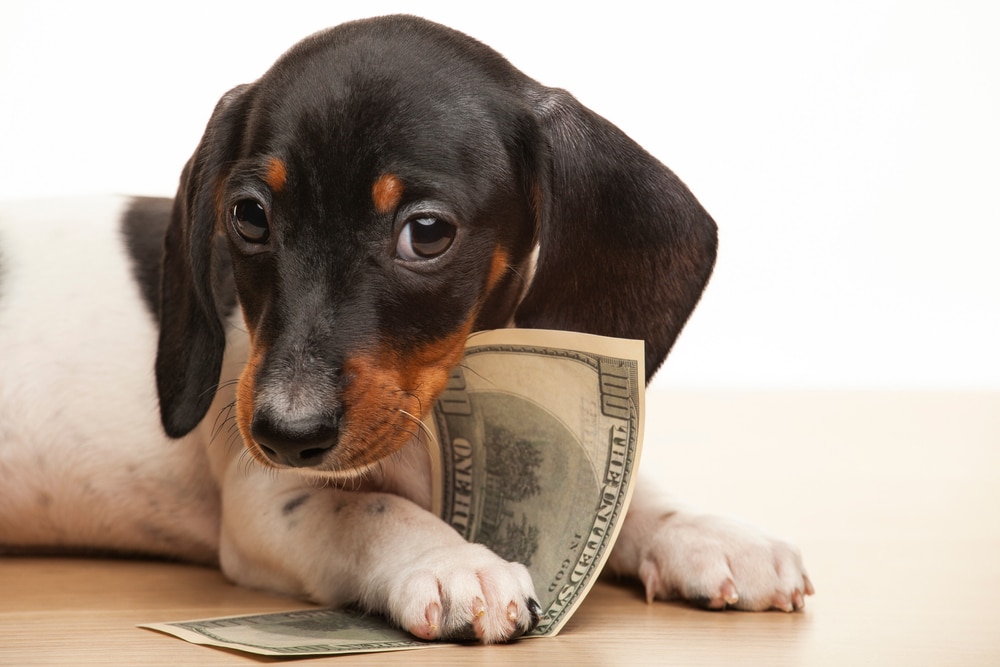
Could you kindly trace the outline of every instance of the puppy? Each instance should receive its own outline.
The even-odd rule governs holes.
[[[716,255],[716,225],[676,176],[608,122],[566,93],[534,82],[487,47],[460,33],[414,17],[395,16],[349,23],[315,35],[292,48],[260,79],[223,95],[183,173],[175,200],[129,199],[9,206],[0,215],[0,540],[6,548],[72,548],[165,556],[218,565],[235,583],[382,613],[419,638],[446,638],[472,630],[484,642],[506,641],[538,621],[532,583],[526,569],[464,540],[429,511],[430,465],[415,424],[443,389],[471,331],[510,326],[564,329],[645,340],[647,374],[657,370],[701,295]],[[709,608],[798,610],[812,589],[796,549],[751,527],[686,510],[642,482],[609,563],[613,571],[642,581],[649,599],[679,597]]]

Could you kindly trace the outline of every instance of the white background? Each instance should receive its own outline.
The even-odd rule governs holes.
[[[721,253],[710,288],[656,382],[662,388],[1000,388],[1000,9],[993,1],[685,2],[363,2],[51,2],[2,0],[0,4],[0,199],[57,194],[112,192],[172,195],[181,167],[195,146],[216,99],[233,85],[253,80],[288,46],[315,30],[353,18],[406,10],[446,23],[491,44],[537,80],[569,89],[586,104],[614,122],[677,172],[714,216],[721,228]]]

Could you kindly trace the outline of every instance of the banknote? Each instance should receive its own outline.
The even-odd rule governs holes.
[[[435,513],[470,541],[484,544],[505,559],[528,566],[543,613],[534,635],[553,635],[561,629],[593,583],[610,552],[630,497],[641,446],[644,343],[561,332],[528,330],[498,330],[470,336],[464,362],[453,371],[447,387],[434,409],[433,422],[440,451],[431,455],[443,468],[435,477]]]
[[[485,544],[503,558],[524,564],[531,572],[541,610],[540,624],[528,637],[553,636],[563,628],[596,580],[614,544],[632,494],[641,449],[644,397],[644,342],[557,331],[506,329],[470,335],[462,364],[452,371],[446,388],[424,424],[433,475],[433,511],[469,541]],[[312,610],[143,625],[194,642],[267,655],[315,655],[400,650],[443,645],[418,640],[378,617],[351,610]]]

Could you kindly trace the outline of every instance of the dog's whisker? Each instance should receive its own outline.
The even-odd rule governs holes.
[[[233,417],[232,413],[235,407],[235,400],[221,409],[217,415],[215,420],[210,438],[210,444],[222,431],[225,428],[226,422],[230,421]]]
[[[428,426],[424,423],[419,415],[410,412],[404,409],[399,409],[396,413],[403,418],[396,422],[396,429],[407,432],[411,438],[416,438],[423,434],[430,436],[432,432]]]
[[[242,438],[237,425],[233,417],[227,417],[212,434],[207,443],[208,448],[214,446],[217,441],[223,442],[226,448],[230,448],[235,442],[239,442],[242,446]]]
[[[514,266],[508,266],[509,270],[512,274],[518,278],[522,285],[527,285],[527,280],[518,268]]]
[[[422,432],[426,437],[428,442],[438,443],[434,433],[423,421],[404,411],[399,411],[402,413],[413,421],[416,425],[418,430],[412,435],[416,436]]]
[[[491,380],[479,372],[462,362],[459,365],[464,371],[472,374],[491,385],[495,385],[495,382]]]
[[[207,396],[215,396],[220,388],[220,385],[214,385],[203,390],[203,391],[199,392],[198,397],[201,398]]]
[[[414,399],[417,403],[418,415],[422,415],[425,414],[424,411],[421,397],[417,394],[413,392],[406,392],[407,395]],[[418,417],[416,421],[421,421]]]
[[[248,450],[245,449],[238,455],[239,467],[242,473],[245,478],[250,476],[251,469],[255,461]]]
[[[227,451],[231,451],[235,448],[246,449],[243,440],[239,431],[235,430],[228,435],[226,443]]]

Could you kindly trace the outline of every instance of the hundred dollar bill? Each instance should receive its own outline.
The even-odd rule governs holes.
[[[644,391],[643,342],[542,330],[495,330],[470,336],[463,363],[453,371],[446,389],[434,408],[432,424],[440,451],[430,457],[441,464],[441,472],[435,475],[434,512],[470,541],[485,544],[503,558],[526,565],[531,573],[543,615],[532,635],[554,635],[563,627],[598,576],[615,540],[630,498],[641,447]]]
[[[468,540],[484,544],[504,558],[525,564],[531,573],[542,612],[540,624],[528,637],[553,636],[565,625],[596,580],[614,544],[632,494],[641,448],[644,414],[644,342],[557,331],[506,329],[470,335],[463,363],[452,372],[447,387],[425,423],[433,476],[433,511]],[[378,617],[349,610],[319,609],[140,626],[172,634],[188,641],[266,655],[323,655],[412,649],[445,645],[420,641]]]

